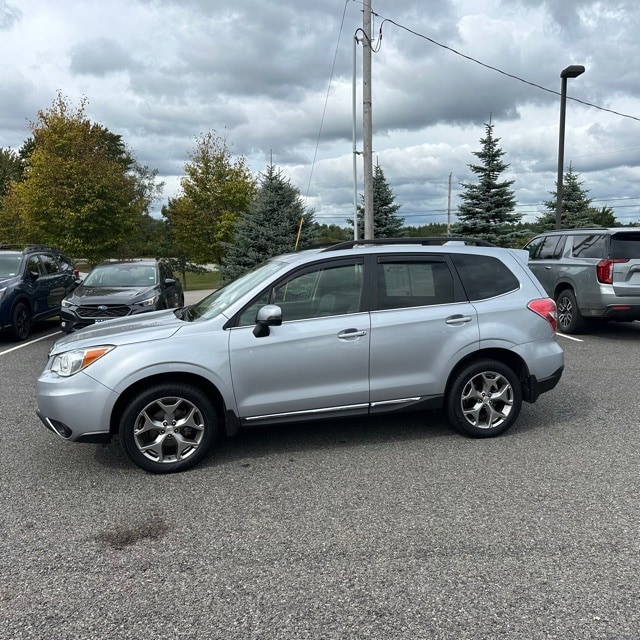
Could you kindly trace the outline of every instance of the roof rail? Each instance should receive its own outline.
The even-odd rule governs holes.
[[[12,244],[8,243],[0,243],[0,249],[21,250],[54,250],[54,248],[49,245],[44,244],[28,243],[16,243]]]
[[[414,244],[434,246],[443,245],[450,243],[459,243],[467,245],[471,245],[488,247],[495,247],[496,245],[485,240],[477,238],[462,236],[436,236],[432,237],[416,237],[394,238],[379,238],[359,240],[347,241],[332,245],[322,251],[332,251],[346,249],[364,245],[393,245]]]

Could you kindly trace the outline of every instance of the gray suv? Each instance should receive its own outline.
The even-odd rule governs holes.
[[[440,246],[425,238],[341,243],[330,248],[308,250],[273,258],[192,306],[111,320],[57,340],[37,384],[37,412],[44,425],[65,440],[102,443],[118,433],[125,452],[135,464],[150,472],[164,473],[187,469],[202,459],[212,448],[219,431],[231,436],[247,426],[443,407],[451,424],[463,433],[475,437],[497,436],[515,423],[523,401],[534,402],[541,394],[555,387],[563,372],[564,354],[556,339],[556,307],[527,266],[527,252],[455,242]]]
[[[538,278],[549,295],[556,301],[559,327],[562,332],[570,334],[583,332],[590,320],[634,321],[640,319],[640,228],[628,227],[581,229],[551,231],[535,237],[524,247],[529,253],[529,266]]]

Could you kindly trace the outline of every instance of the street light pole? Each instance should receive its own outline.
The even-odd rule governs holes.
[[[576,77],[584,73],[585,67],[581,65],[570,65],[563,70],[560,75],[561,79],[561,98],[560,113],[559,136],[558,162],[557,175],[557,193],[556,216],[556,229],[560,229],[562,225],[561,221],[563,202],[562,203],[563,191],[563,173],[564,151],[565,125],[566,105],[567,79]]]

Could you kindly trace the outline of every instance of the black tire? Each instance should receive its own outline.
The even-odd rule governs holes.
[[[16,340],[21,341],[25,340],[29,335],[31,327],[31,316],[28,306],[23,302],[18,302],[15,306],[12,313],[12,320],[11,331],[12,335]]]
[[[574,334],[583,332],[586,327],[586,322],[579,310],[574,292],[570,289],[564,289],[557,295],[556,300],[558,324],[559,330],[566,334]]]
[[[451,384],[446,399],[446,407],[448,419],[452,426],[462,433],[474,437],[492,437],[502,434],[514,424],[520,412],[522,404],[522,386],[518,376],[510,367],[498,361],[487,359],[477,361],[467,366],[456,375]]]
[[[176,383],[158,385],[140,393],[129,403],[122,416],[119,427],[120,441],[126,454],[140,468],[153,473],[170,473],[187,470],[202,460],[212,449],[217,435],[217,419],[213,404],[201,390],[189,385]]]

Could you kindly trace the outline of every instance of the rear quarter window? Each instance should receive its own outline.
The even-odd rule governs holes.
[[[613,259],[640,259],[640,232],[633,232],[629,233],[617,233],[611,236],[611,240],[610,257]]]
[[[604,235],[589,235],[585,234],[583,235],[577,235],[573,237],[572,256],[582,258],[605,258],[605,248],[606,244]]]
[[[474,301],[492,298],[516,290],[520,287],[519,281],[506,265],[495,257],[479,255],[452,254],[451,257],[460,277],[469,300]]]

